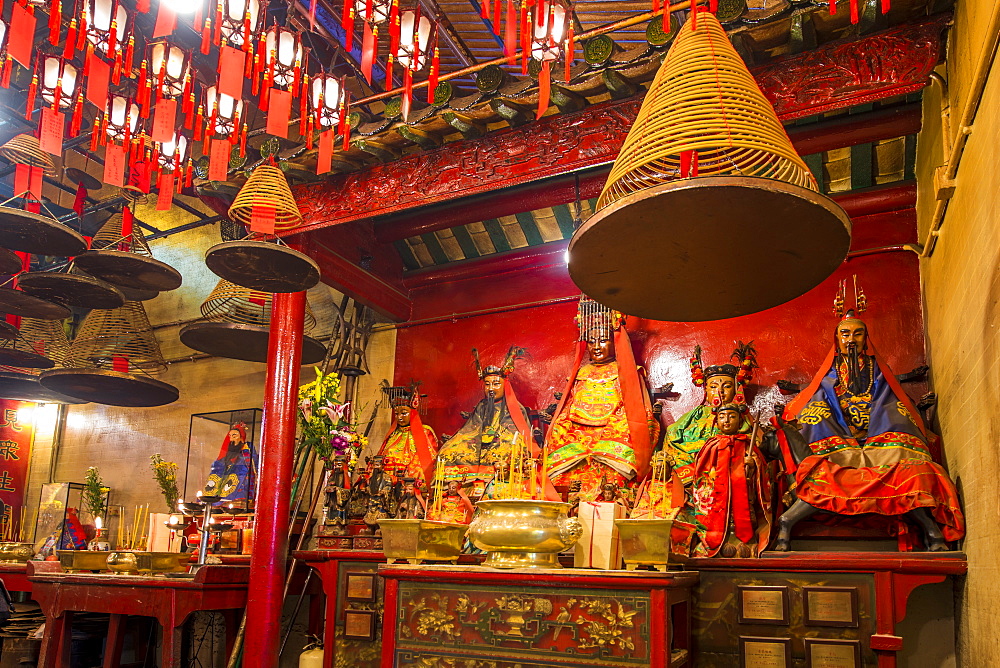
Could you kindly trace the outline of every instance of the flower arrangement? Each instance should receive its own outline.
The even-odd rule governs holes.
[[[180,494],[177,485],[177,478],[178,464],[174,462],[170,462],[163,460],[160,454],[156,453],[150,457],[153,473],[168,506],[168,512],[175,512]]]
[[[319,458],[331,463],[334,457],[340,455],[347,455],[352,469],[361,450],[367,443],[367,439],[357,432],[351,420],[351,407],[349,402],[341,403],[338,396],[340,392],[340,377],[335,374],[324,374],[319,368],[315,368],[316,380],[300,387],[299,392],[298,418],[300,441],[304,446],[313,448]]]
[[[85,508],[95,520],[104,513],[106,501],[106,496],[110,488],[104,486],[98,468],[93,466],[88,468],[85,476],[84,487],[82,493],[82,503]]]

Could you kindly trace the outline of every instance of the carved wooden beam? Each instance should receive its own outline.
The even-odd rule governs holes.
[[[360,219],[377,217],[519,185],[613,162],[642,102],[637,98],[623,101],[602,103],[576,113],[551,116],[518,128],[491,133],[481,139],[460,141],[350,174],[340,174],[323,183],[294,188],[298,203],[308,223],[294,232],[299,233]],[[927,83],[929,74],[940,58],[942,33],[949,16],[943,15],[853,40],[828,43],[815,50],[751,69],[783,121],[921,90]]]

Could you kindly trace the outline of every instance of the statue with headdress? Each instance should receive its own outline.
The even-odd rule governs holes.
[[[927,443],[930,436],[918,411],[874,346],[867,324],[857,317],[867,308],[867,298],[855,283],[855,310],[845,310],[846,286],[843,282],[834,301],[834,313],[840,319],[834,330],[833,347],[809,386],[784,408],[776,435],[789,473],[794,472],[794,493],[798,500],[780,517],[776,550],[789,550],[793,524],[821,510],[840,515],[872,514],[905,517],[921,529],[927,551],[948,550],[947,541],[959,540],[964,534],[964,522],[955,485],[942,467],[932,459]],[[906,524],[899,524],[900,534],[907,534]]]
[[[444,443],[439,449],[434,484],[437,495],[451,482],[458,481],[460,488],[469,487],[469,496],[476,500],[481,497],[488,482],[493,479],[496,461],[506,468],[510,465],[511,454],[516,451],[532,456],[537,449],[534,444],[527,411],[518,401],[507,378],[514,368],[515,361],[527,351],[514,345],[509,351],[501,364],[482,367],[477,349],[472,349],[477,373],[483,385],[484,395],[459,431]]]
[[[219,497],[218,504],[233,504],[252,511],[258,468],[258,456],[254,447],[247,439],[246,425],[241,422],[231,426],[224,440],[218,456],[212,464],[202,495],[209,497]]]
[[[383,392],[388,396],[393,414],[393,427],[386,436],[377,454],[382,457],[385,470],[400,478],[409,477],[421,482],[429,481],[433,474],[434,459],[438,449],[438,439],[432,428],[422,423],[419,409],[420,403],[420,395],[417,382],[408,387],[384,387]]]
[[[603,483],[623,488],[632,481],[643,477],[648,469],[651,453],[659,434],[659,423],[654,419],[648,389],[641,370],[635,362],[623,315],[583,296],[578,305],[577,323],[579,333],[574,364],[565,389],[555,410],[546,443],[547,471],[553,485],[567,487],[580,482],[579,498],[583,501],[596,501],[601,494]],[[582,364],[585,351],[590,359]]]
[[[694,477],[694,466],[698,453],[707,440],[719,433],[715,409],[724,404],[732,403],[746,405],[745,386],[749,381],[756,366],[756,353],[752,341],[746,344],[739,342],[730,357],[730,363],[703,366],[701,346],[696,346],[690,360],[692,380],[696,387],[704,387],[704,398],[701,404],[687,412],[669,426],[664,440],[663,449],[675,473],[686,488],[690,488]],[[737,431],[747,434],[751,431],[751,423],[744,416]]]

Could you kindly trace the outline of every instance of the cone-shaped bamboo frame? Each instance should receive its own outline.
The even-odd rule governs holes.
[[[715,16],[707,12],[699,12],[696,22],[690,19],[683,25],[647,93],[598,201],[599,210],[630,194],[693,174],[681,174],[682,156],[697,152],[697,176],[718,175],[772,178],[816,190],[817,184],[809,169],[794,149],[771,104],[767,100]]]
[[[114,357],[128,359],[130,373],[140,372],[150,375],[165,371],[166,365],[143,306],[141,302],[128,301],[120,308],[108,310],[93,310],[86,316],[76,337],[70,346],[67,366],[115,370]]]
[[[0,156],[15,164],[22,164],[42,168],[45,174],[50,176],[56,174],[56,167],[51,155],[41,149],[38,139],[32,135],[26,134],[19,134],[12,138],[0,147]]]
[[[237,285],[225,279],[221,279],[200,307],[201,313],[207,320],[227,322],[264,327],[270,326],[272,293],[257,291]],[[316,319],[307,302],[305,316],[304,331],[309,332],[316,326]]]
[[[64,327],[64,320],[43,320],[25,317],[21,319],[17,337],[11,340],[0,341],[0,348],[8,348],[42,355],[52,360],[59,367],[66,365],[70,346]],[[11,370],[21,373],[28,373],[36,376],[42,370],[0,365],[0,370]]]
[[[276,230],[293,228],[301,224],[302,216],[293,197],[285,175],[279,168],[267,164],[256,167],[237,195],[229,211],[229,216],[232,220],[242,222],[249,227],[255,209],[273,210]]]
[[[148,257],[153,257],[149,246],[139,225],[133,220],[131,235],[127,237],[123,235],[123,214],[119,212],[110,217],[94,235],[91,245],[90,250],[94,251],[105,250],[126,250],[136,254]]]

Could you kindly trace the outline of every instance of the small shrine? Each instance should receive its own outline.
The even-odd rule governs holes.
[[[1000,135],[1000,8],[987,0],[121,0],[9,0],[0,13],[0,474],[0,667],[193,666],[220,668],[682,668],[977,668],[1000,664],[990,613],[1000,459],[992,454],[1000,420],[981,388],[997,372],[998,196],[988,184]]]

